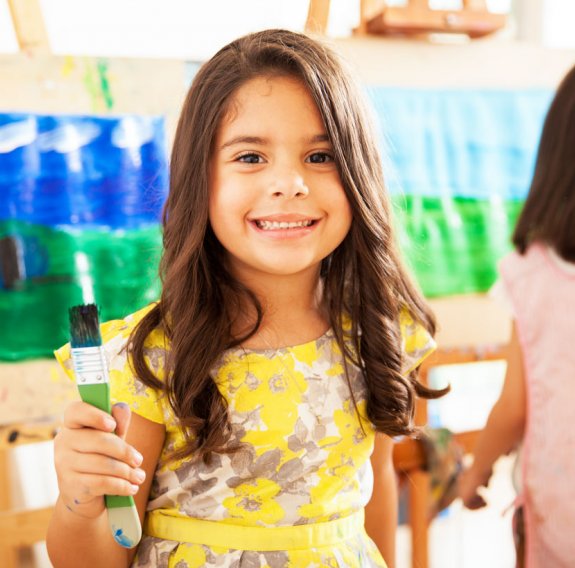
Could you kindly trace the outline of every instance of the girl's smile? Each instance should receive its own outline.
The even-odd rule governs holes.
[[[271,76],[252,79],[238,89],[218,130],[211,169],[209,217],[214,233],[227,252],[232,267],[237,277],[248,274],[290,275],[310,271],[316,275],[320,264],[344,239],[351,225],[351,210],[333,156],[333,151],[318,110],[310,94],[298,80],[285,76]]]
[[[321,220],[299,215],[281,215],[272,215],[251,220],[255,230],[264,233],[266,237],[283,239],[298,238],[310,234]]]

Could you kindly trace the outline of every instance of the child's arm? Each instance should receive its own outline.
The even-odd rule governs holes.
[[[365,527],[368,534],[377,546],[389,568],[395,568],[395,546],[398,509],[397,480],[393,464],[393,440],[387,436],[377,433],[375,439],[375,446],[371,460],[374,476],[374,485],[372,497],[365,508]]]
[[[128,550],[118,545],[112,537],[102,495],[109,494],[128,495],[130,485],[138,485],[139,489],[134,498],[141,522],[144,516],[149,493],[156,466],[163,444],[165,431],[163,426],[132,413],[131,420],[129,408],[118,405],[113,408],[113,415],[117,425],[117,436],[104,423],[108,415],[94,407],[80,401],[70,405],[64,416],[64,424],[55,441],[55,459],[60,494],[47,532],[47,548],[54,568],[74,568],[102,566],[109,568],[124,568],[129,565],[137,549]],[[135,475],[138,468],[145,472],[144,482],[139,482]],[[134,449],[143,456],[143,461],[137,466],[138,460],[134,459]]]
[[[471,509],[480,508],[486,504],[477,491],[479,487],[486,486],[491,475],[493,466],[499,457],[512,451],[522,439],[525,427],[526,413],[526,391],[522,352],[514,325],[510,344],[506,375],[502,391],[498,400],[491,411],[486,425],[480,434],[473,455],[473,462],[469,469],[462,474],[459,483],[459,494],[465,506]]]

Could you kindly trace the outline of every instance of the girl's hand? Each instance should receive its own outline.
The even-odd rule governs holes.
[[[462,499],[464,506],[471,510],[475,510],[486,506],[487,504],[485,500],[478,491],[480,487],[487,487],[492,472],[480,473],[471,466],[460,475],[458,482],[458,496]]]
[[[124,440],[129,425],[131,413],[129,407],[122,403],[114,405],[111,416],[93,406],[83,402],[73,402],[65,411],[63,425],[56,437],[54,444],[55,464],[61,499],[70,511],[86,518],[96,518],[105,510],[104,495],[135,495],[146,474],[139,467],[142,461],[142,456]]]

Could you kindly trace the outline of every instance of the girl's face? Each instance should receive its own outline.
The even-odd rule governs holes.
[[[237,91],[231,102],[230,111],[219,126],[212,158],[210,185],[209,218],[214,233],[228,253],[232,271],[239,279],[276,275],[293,275],[308,271],[317,274],[320,264],[343,240],[350,229],[352,214],[333,157],[333,152],[317,107],[304,86],[296,79],[288,77],[263,77],[250,80]]]

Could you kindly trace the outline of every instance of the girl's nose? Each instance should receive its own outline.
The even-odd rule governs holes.
[[[277,172],[277,171],[273,174],[273,178],[270,187],[270,192],[273,197],[282,197],[287,199],[308,197],[309,189],[301,173],[297,171],[291,171]]]

